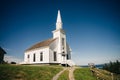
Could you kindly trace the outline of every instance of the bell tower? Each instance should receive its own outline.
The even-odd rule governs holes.
[[[53,38],[58,38],[58,51],[56,52],[66,54],[67,53],[66,48],[66,38],[65,31],[61,28],[63,28],[62,25],[63,24],[62,21],[60,11],[59,9],[58,11],[56,23],[56,30],[53,31]]]

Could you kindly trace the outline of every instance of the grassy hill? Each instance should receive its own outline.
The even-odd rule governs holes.
[[[0,65],[0,80],[51,80],[53,77],[54,76],[59,72],[64,69],[62,68],[64,67],[58,66],[34,66],[30,65],[32,66],[28,65],[30,66],[26,65]],[[94,71],[94,75],[91,73],[90,68],[76,68],[74,72],[74,74],[75,80],[96,80],[96,77],[98,77],[105,80],[112,80],[111,76],[111,73],[107,71],[100,69],[95,69],[97,68],[91,69]],[[68,74],[69,76],[69,72],[70,71],[66,70],[59,76],[58,80],[69,80]],[[113,80],[120,80],[120,75],[115,75],[115,74],[113,75],[114,79]]]
[[[120,80],[120,74],[111,73],[111,72],[101,69],[94,68],[90,70],[94,71],[94,76],[98,77],[99,79],[110,80]]]
[[[96,80],[96,77],[92,76],[89,68],[77,68],[74,72],[74,74],[75,80]]]
[[[62,67],[58,66],[30,66],[16,65],[0,65],[0,80],[51,80],[52,79],[54,75],[57,75],[55,74],[62,70]]]

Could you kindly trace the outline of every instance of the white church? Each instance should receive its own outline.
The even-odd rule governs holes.
[[[73,61],[71,59],[71,49],[66,40],[66,35],[64,29],[63,31],[62,23],[63,25],[60,12],[58,9],[58,12],[56,24],[56,28],[53,32],[52,30],[53,36],[53,38],[40,42],[32,46],[25,51],[24,56],[24,62],[20,63],[23,64],[55,64],[66,65],[71,66],[75,65]]]

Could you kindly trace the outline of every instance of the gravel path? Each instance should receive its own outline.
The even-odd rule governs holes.
[[[73,73],[75,69],[75,67],[68,67],[70,68],[65,68],[54,76],[52,80],[57,80],[62,73],[67,69],[69,70],[69,80],[76,80],[74,78],[74,74]]]
[[[67,68],[64,68],[64,69],[55,75],[52,80],[57,80],[58,79],[60,74],[64,72]]]
[[[74,78],[74,74],[73,73],[75,69],[75,67],[70,67],[69,70],[69,80],[76,80]]]

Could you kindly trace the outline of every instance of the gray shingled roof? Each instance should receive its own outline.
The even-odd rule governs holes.
[[[37,48],[48,46],[54,41],[57,39],[55,38],[56,39],[51,38],[53,39],[49,39],[38,43],[32,46],[25,51],[29,51]]]

